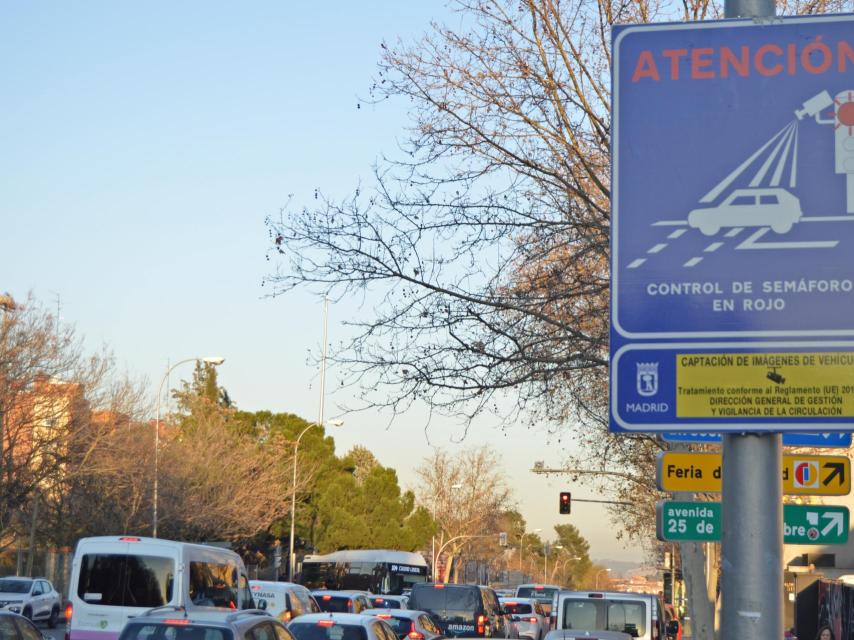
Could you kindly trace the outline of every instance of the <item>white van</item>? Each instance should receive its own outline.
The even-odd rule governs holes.
[[[625,592],[603,592],[593,591],[579,592],[562,590],[554,595],[551,614],[552,631],[548,635],[546,640],[558,640],[566,635],[556,634],[556,630],[567,630],[580,634],[580,630],[589,631],[588,635],[597,637],[600,631],[607,631],[624,633],[638,640],[665,640],[666,634],[663,606],[657,595]]]
[[[152,608],[170,605],[175,607],[245,609],[254,607],[245,567],[239,555],[227,549],[205,545],[131,536],[105,536],[79,539],[72,564],[66,611],[66,640],[115,640],[128,620]]]
[[[308,589],[301,585],[295,583],[272,581],[249,580],[254,602],[258,607],[264,609],[271,615],[286,623],[299,616],[312,613],[317,613],[321,611]]]

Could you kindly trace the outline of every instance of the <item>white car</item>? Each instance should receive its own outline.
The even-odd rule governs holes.
[[[690,227],[699,229],[704,235],[713,236],[723,227],[770,227],[775,233],[782,234],[786,233],[800,220],[802,213],[799,200],[792,194],[781,188],[746,188],[735,190],[722,202],[717,206],[692,210],[688,216],[688,223]]]
[[[631,635],[621,632],[598,630],[588,630],[562,629],[560,630],[554,630],[548,633],[545,640],[635,640]]]
[[[348,613],[324,613],[304,615],[294,619],[287,627],[296,640],[389,640],[397,637],[394,630],[383,620],[374,616]]]
[[[503,597],[498,599],[503,609],[512,616],[513,621],[517,628],[519,637],[531,640],[542,640],[548,631],[548,618],[540,602],[534,598],[525,598]]]
[[[55,590],[50,582],[43,578],[33,578],[9,576],[0,579],[0,607],[7,610],[20,614],[34,621],[46,621],[50,628],[55,628],[60,615],[61,599],[60,594]]]

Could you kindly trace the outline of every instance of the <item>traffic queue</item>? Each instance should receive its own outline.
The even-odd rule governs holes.
[[[604,640],[663,640],[682,636],[677,622],[663,620],[665,610],[655,595],[601,592],[575,592],[552,585],[522,585],[499,595],[491,586],[431,582],[417,564],[402,565],[400,559],[418,563],[417,554],[385,551],[355,551],[339,553],[362,554],[362,562],[350,562],[342,572],[326,562],[331,575],[369,578],[392,588],[386,593],[357,589],[331,588],[340,584],[326,584],[320,589],[296,582],[250,580],[240,555],[226,548],[132,536],[106,536],[80,539],[75,550],[65,613],[66,623],[65,640],[427,640],[461,637],[537,640],[573,640],[580,637]],[[406,578],[391,579],[389,572]]]

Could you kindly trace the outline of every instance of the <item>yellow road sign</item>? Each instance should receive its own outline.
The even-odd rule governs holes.
[[[845,456],[815,455],[784,455],[782,461],[783,493],[791,495],[847,495],[851,488],[851,479],[850,460]],[[721,454],[707,453],[664,452],[659,454],[657,464],[657,480],[658,488],[664,491],[705,492],[720,492],[722,488]]]

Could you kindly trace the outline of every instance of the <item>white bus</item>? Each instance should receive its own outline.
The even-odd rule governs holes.
[[[131,536],[106,536],[79,539],[72,564],[66,610],[66,640],[115,640],[128,620],[150,609],[163,606],[194,608],[248,609],[254,607],[245,567],[240,556],[228,549],[205,545]]]
[[[343,550],[324,555],[308,555],[303,559],[300,582],[310,589],[362,590],[377,594],[390,594],[399,595],[415,583],[428,581],[427,563],[419,553],[388,550]]]

